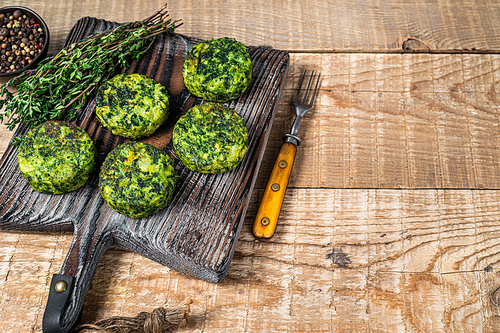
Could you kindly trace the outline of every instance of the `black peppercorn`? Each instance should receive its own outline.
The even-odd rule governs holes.
[[[31,17],[23,13],[23,10],[17,10],[12,13],[0,13],[0,73],[10,73],[21,69],[33,61],[41,52],[45,41],[43,28]]]

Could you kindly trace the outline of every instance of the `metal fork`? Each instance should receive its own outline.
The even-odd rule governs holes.
[[[298,91],[294,101],[294,108],[296,116],[289,133],[283,136],[283,143],[275,163],[254,221],[252,231],[255,238],[263,241],[271,239],[275,232],[278,220],[293,164],[297,148],[301,143],[301,139],[297,136],[302,117],[313,107],[321,76],[320,72],[316,80],[314,77],[314,70],[311,74],[302,100],[300,100],[300,94],[303,82],[307,74],[307,68],[301,78]],[[312,96],[308,96],[313,82],[316,82]]]

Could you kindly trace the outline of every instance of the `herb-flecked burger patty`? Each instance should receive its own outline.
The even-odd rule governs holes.
[[[173,135],[173,142],[174,148],[178,157],[185,166],[191,170],[202,173],[221,173],[233,170],[242,160],[248,148],[248,132],[243,118],[234,110],[221,104],[207,102],[193,107],[179,119],[174,128]]]
[[[70,123],[54,121],[48,121],[34,128],[27,134],[19,147],[18,154],[18,160],[19,168],[34,190],[50,194],[63,194],[78,189],[84,185],[95,168],[97,151],[90,136],[82,129]]]
[[[185,85],[191,93],[208,101],[217,102],[225,102],[234,99],[243,93],[249,87],[252,77],[252,65],[248,51],[245,46],[240,43],[233,38],[224,37],[219,39],[212,39],[195,45],[188,53],[183,68],[183,76]]]
[[[171,159],[165,152],[151,145],[140,142],[126,142],[118,146],[108,154],[101,168],[99,176],[99,191],[109,207],[118,212],[127,216],[135,218],[148,217],[159,211],[167,205],[173,195],[178,177]]]
[[[167,90],[163,86],[152,79],[146,76],[138,74],[119,74],[114,77],[102,85],[99,90],[96,99],[96,114],[100,122],[114,134],[125,137],[134,139],[148,136],[154,133],[159,126],[165,122],[169,114],[169,96]]]

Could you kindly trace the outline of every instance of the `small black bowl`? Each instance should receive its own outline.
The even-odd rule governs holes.
[[[28,69],[34,68],[38,63],[46,57],[49,46],[50,41],[50,37],[49,30],[46,24],[42,18],[38,14],[32,10],[28,8],[20,6],[9,6],[0,8],[0,13],[12,13],[17,10],[19,10],[29,17],[35,20],[36,23],[41,26],[44,32],[44,45],[37,57],[32,60],[29,64],[15,71],[7,73],[0,73],[0,77],[7,77],[19,75],[19,74]]]

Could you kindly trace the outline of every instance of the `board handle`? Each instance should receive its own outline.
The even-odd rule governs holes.
[[[95,219],[89,219],[77,225],[76,223],[72,243],[65,260],[62,266],[60,274],[54,274],[51,284],[49,295],[42,322],[43,333],[68,333],[77,322],[82,310],[84,302],[100,260],[105,252],[112,244],[110,233],[106,229],[107,224],[97,223]],[[106,225],[99,229],[98,225]]]
[[[285,193],[288,185],[289,179],[297,149],[295,144],[284,142],[281,147],[275,163],[254,221],[252,231],[255,238],[264,241],[271,239],[275,232]]]

